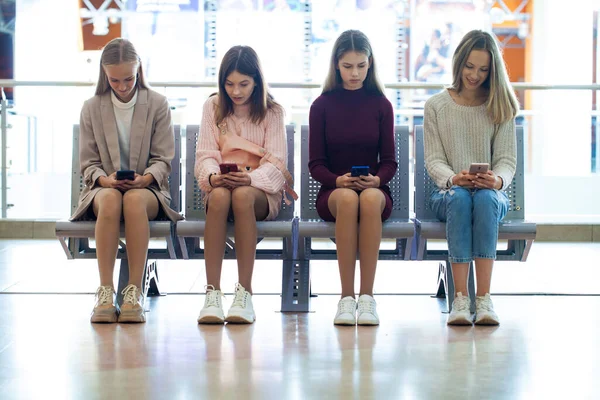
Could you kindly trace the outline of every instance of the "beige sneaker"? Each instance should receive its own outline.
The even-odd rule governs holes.
[[[475,325],[499,325],[499,319],[497,315],[494,310],[492,301],[488,292],[485,296],[476,296],[476,314]]]
[[[339,300],[338,305],[338,309],[334,319],[334,325],[356,325],[356,316],[357,304],[355,300],[352,296],[347,296]]]
[[[91,317],[91,323],[113,323],[117,322],[118,316],[118,308],[115,304],[115,295],[114,288],[110,286],[101,286],[97,289],[95,297],[96,301]]]
[[[469,296],[463,296],[461,292],[458,292],[452,304],[452,309],[447,320],[448,325],[473,325],[473,319],[470,310],[470,306],[471,302]]]
[[[129,284],[121,293],[123,294],[123,303],[120,308],[120,315],[118,321],[121,322],[136,323],[145,322],[144,303],[144,297],[140,288],[133,284]]]
[[[358,325],[379,325],[379,320],[378,315],[376,309],[376,303],[373,297],[366,294],[364,294],[359,297],[357,304],[357,313],[356,311]]]

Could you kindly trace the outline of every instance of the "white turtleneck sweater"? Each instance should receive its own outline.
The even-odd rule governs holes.
[[[121,102],[111,89],[111,95],[118,133],[118,138],[120,153],[120,166],[122,170],[129,170],[130,168],[129,164],[130,158],[130,133],[134,110],[137,99],[137,90],[130,101],[126,103]]]

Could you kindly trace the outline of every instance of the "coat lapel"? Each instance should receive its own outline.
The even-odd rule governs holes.
[[[114,171],[120,170],[120,150],[118,140],[118,134],[115,116],[111,99],[111,92],[109,91],[102,96],[101,101],[101,113],[103,129],[108,150],[113,166]]]
[[[129,162],[130,169],[137,170],[139,169],[137,168],[143,143],[146,135],[146,125],[148,114],[148,89],[138,89],[138,93],[132,120],[130,136],[130,164]]]

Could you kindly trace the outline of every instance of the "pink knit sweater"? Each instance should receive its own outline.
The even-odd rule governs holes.
[[[230,132],[235,133],[248,140],[264,148],[287,165],[287,147],[283,111],[269,109],[264,120],[257,125],[245,117],[228,116],[225,121]],[[197,143],[194,173],[202,191],[208,198],[212,189],[208,182],[208,178],[211,173],[220,173],[219,164],[230,161],[222,158],[219,146],[219,130],[215,123],[215,109],[217,96],[212,96],[204,103],[199,139]],[[285,181],[283,174],[271,163],[261,161],[261,165],[249,173],[251,180],[251,186],[263,190],[266,194],[269,206],[269,213],[265,220],[271,220],[276,218],[280,210]],[[248,113],[247,107],[244,111]]]

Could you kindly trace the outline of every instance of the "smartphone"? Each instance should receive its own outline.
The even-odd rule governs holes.
[[[230,172],[238,172],[239,170],[236,163],[223,163],[219,165],[220,167],[220,173],[222,174],[226,174]]]
[[[131,170],[120,170],[116,172],[116,179],[119,180],[134,180],[135,178],[135,171]]]
[[[481,173],[486,173],[489,169],[489,164],[487,163],[472,163],[470,166],[469,170],[469,174],[476,175],[474,174]]]
[[[351,169],[351,177],[368,176],[369,174],[369,166],[352,166]]]

